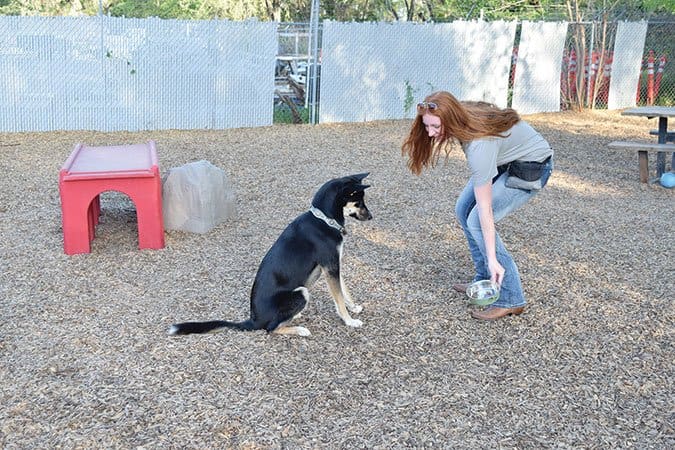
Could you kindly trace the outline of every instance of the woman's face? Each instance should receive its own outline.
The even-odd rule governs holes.
[[[422,116],[422,121],[426,130],[430,138],[437,138],[442,136],[442,126],[440,117],[427,113]]]

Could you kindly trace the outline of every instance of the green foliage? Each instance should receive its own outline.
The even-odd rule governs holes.
[[[554,0],[519,1],[515,0],[508,1],[500,0],[483,0],[473,2],[469,1],[465,2],[458,2],[470,7],[466,14],[465,18],[476,19],[481,17],[486,20],[542,20],[547,19],[549,20],[562,18],[566,10],[566,1]]]
[[[656,15],[665,14],[675,14],[675,1],[671,0],[637,0],[605,1],[599,2],[592,0],[564,0],[570,3],[572,15],[568,18],[575,21],[594,20],[598,21],[603,20],[613,21],[620,20],[632,21],[652,18]],[[561,0],[557,0],[556,3],[561,3]]]
[[[406,115],[409,113],[412,107],[415,103],[415,94],[417,90],[414,89],[410,83],[409,80],[405,80],[405,88],[404,107],[404,111]]]
[[[89,15],[96,14],[98,7],[98,0],[81,0],[77,1],[63,0],[0,0],[0,15],[31,15],[54,16],[81,15]]]
[[[14,2],[10,0],[0,0],[0,15],[15,16],[22,15],[22,11],[19,5]]]
[[[675,14],[675,1],[671,0],[642,0],[643,8],[648,12],[660,13],[671,14]]]
[[[150,0],[120,0],[111,3],[108,12],[113,16],[119,16],[139,18],[151,17],[152,16],[167,19],[201,19],[201,7],[203,2],[199,0],[166,0],[158,2]]]
[[[125,61],[131,75],[135,75],[137,72],[136,70],[132,65],[131,61],[121,58],[119,58],[114,55],[112,50],[106,50],[105,57],[110,59],[112,60]]]
[[[273,123],[278,124],[294,124],[293,116],[288,106],[284,104],[275,105],[273,113]],[[309,123],[309,109],[302,107],[297,107],[302,119],[302,123]]]
[[[509,20],[599,20],[604,17],[610,20],[628,20],[647,18],[654,14],[675,14],[675,0],[623,0],[619,1],[575,0],[320,0],[320,16],[322,20],[351,21],[395,21],[402,20],[422,22],[447,22],[460,19]],[[136,18],[157,17],[168,19],[220,19],[240,20],[252,18],[285,22],[309,22],[312,0],[102,0],[103,14]],[[99,0],[0,0],[0,15],[94,15],[98,13]]]
[[[675,106],[675,76],[668,73],[664,73],[660,86],[658,94],[655,99],[655,104],[661,106]]]
[[[405,80],[404,109],[406,116],[418,102],[421,101],[423,96],[419,94],[421,88],[416,88],[411,84],[409,80]],[[437,90],[433,84],[429,82],[425,83],[427,89],[424,95],[425,96],[436,91]]]

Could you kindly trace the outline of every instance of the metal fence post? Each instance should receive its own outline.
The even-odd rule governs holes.
[[[315,124],[318,122],[317,111],[318,106],[317,97],[319,77],[318,72],[318,59],[319,55],[318,48],[319,20],[319,8],[320,0],[312,0],[310,19],[310,32],[309,30],[311,45],[311,62],[307,79],[310,88],[309,93],[310,100],[309,103],[309,124]]]

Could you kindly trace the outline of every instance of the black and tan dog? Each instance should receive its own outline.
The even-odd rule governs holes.
[[[341,275],[341,262],[345,230],[345,214],[361,221],[370,220],[372,216],[364,202],[364,190],[369,186],[362,183],[368,172],[330,180],[319,189],[313,198],[310,210],[302,214],[289,224],[269,250],[260,265],[251,291],[250,304],[250,319],[240,322],[220,320],[201,322],[186,322],[173,325],[168,334],[183,334],[212,332],[228,328],[243,330],[262,330],[282,334],[311,335],[307,328],[299,326],[289,326],[290,322],[299,315],[309,300],[308,290],[323,272],[335,303],[338,315],[350,327],[360,327],[362,322],[351,317],[348,310],[357,314],[363,308],[353,302]]]

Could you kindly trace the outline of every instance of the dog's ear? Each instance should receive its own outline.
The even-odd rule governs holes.
[[[369,172],[365,172],[367,173],[362,173],[349,176],[349,178],[350,178],[360,183],[361,181],[369,175]]]
[[[366,185],[362,183],[361,183],[363,179],[367,177],[369,175],[369,172],[358,174],[357,174],[349,176],[348,178],[355,183],[348,188],[352,189],[357,192],[362,191],[363,191],[367,188],[371,186],[370,185]],[[352,195],[351,191],[349,194]]]

